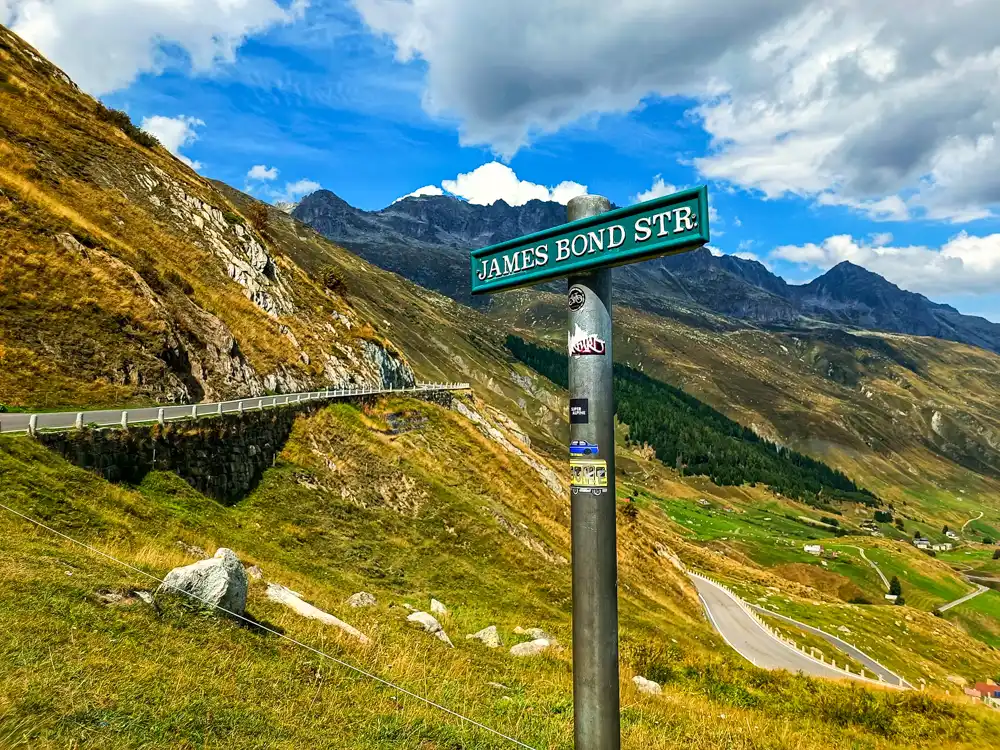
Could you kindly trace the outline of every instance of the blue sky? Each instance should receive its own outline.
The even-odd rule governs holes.
[[[517,199],[533,190],[503,169],[475,170],[497,161],[536,191],[572,181],[623,206],[654,188],[708,183],[715,214],[712,245],[719,251],[759,259],[791,282],[807,281],[844,258],[853,260],[914,291],[1000,323],[1000,224],[994,208],[1000,193],[1000,149],[994,150],[997,66],[982,65],[1000,46],[999,38],[969,40],[982,18],[929,18],[924,26],[900,17],[891,38],[869,33],[898,20],[856,13],[821,21],[794,2],[741,20],[717,0],[696,11],[733,21],[691,49],[670,50],[670,34],[643,36],[644,24],[619,27],[622,16],[681,23],[673,0],[624,0],[616,15],[602,18],[595,2],[592,21],[563,21],[526,0],[470,5],[459,0],[240,0],[242,17],[235,20],[223,0],[204,0],[199,12],[174,11],[160,19],[150,4],[142,15],[111,23],[86,0],[51,0],[58,11],[47,25],[27,13],[28,0],[15,0],[4,22],[37,46],[90,92],[142,122],[204,174],[273,201],[323,186],[361,209],[376,210],[421,187],[449,185],[469,200]],[[926,34],[938,34],[937,47],[963,51],[950,61],[972,91],[983,90],[947,121],[934,88],[951,68],[929,75],[926,64],[905,67],[916,44],[928,44]],[[70,24],[91,50],[122,47],[114,70],[100,68],[57,23]],[[598,66],[588,54],[574,57],[578,39],[607,56]],[[828,61],[838,55],[855,66],[848,74]],[[790,29],[804,40],[798,48],[785,41]],[[252,167],[270,179],[247,179]]]

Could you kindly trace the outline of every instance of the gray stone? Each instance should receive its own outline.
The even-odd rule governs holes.
[[[518,657],[539,655],[553,645],[550,640],[542,638],[527,642],[518,644],[514,646],[510,649],[510,655]]]
[[[425,632],[429,633],[453,648],[453,644],[438,621],[430,614],[424,612],[414,612],[408,616],[407,620],[421,626]]]
[[[490,648],[497,648],[503,646],[495,625],[491,625],[474,634],[470,634],[466,636],[467,640],[478,640],[486,646]]]
[[[377,602],[376,598],[372,595],[366,592],[358,592],[349,597],[346,601],[346,604],[352,607],[358,608],[375,606]]]
[[[366,636],[352,626],[336,617],[302,600],[299,594],[278,584],[269,583],[267,589],[268,598],[284,605],[306,618],[316,620],[337,628],[366,645],[370,642]]]
[[[169,572],[157,593],[177,593],[186,594],[208,606],[221,609],[233,614],[242,616],[245,611],[248,586],[247,574],[237,556],[232,550],[220,548],[213,558],[175,569]]]
[[[527,635],[536,640],[540,639],[553,640],[552,636],[541,628],[530,628],[526,629],[519,627],[515,627],[514,633],[518,635]]]
[[[661,686],[655,682],[638,675],[633,678],[633,682],[636,686],[637,690],[642,693],[652,695],[658,695],[662,693]]]
[[[253,565],[247,568],[247,573],[251,579],[259,581],[264,579],[263,572],[257,565]]]
[[[448,610],[441,602],[437,600],[432,598],[430,602],[430,610],[432,614],[439,615],[448,615]]]

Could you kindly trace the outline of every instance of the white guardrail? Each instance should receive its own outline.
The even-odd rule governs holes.
[[[470,383],[420,383],[408,388],[379,388],[355,385],[332,387],[320,390],[269,396],[259,396],[229,401],[139,408],[47,413],[0,413],[0,433],[23,434],[33,435],[39,431],[61,431],[91,427],[118,427],[127,429],[131,425],[172,422],[300,404],[312,401],[332,400],[370,395],[402,395],[428,392],[470,390]]]
[[[886,681],[882,675],[874,673],[874,678],[866,675],[864,667],[860,667],[860,673],[851,672],[846,658],[842,666],[838,666],[835,660],[827,661],[820,650],[810,647],[808,650],[772,627],[738,595],[726,585],[703,574],[687,569],[688,575],[699,578],[710,583],[723,590],[744,611],[765,631],[773,638],[787,647],[797,651],[805,657],[852,678],[896,688],[905,689],[905,682],[901,677],[898,685]],[[891,671],[883,667],[887,672]],[[857,647],[851,646],[859,651]]]

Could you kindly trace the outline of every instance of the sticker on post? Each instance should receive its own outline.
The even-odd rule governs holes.
[[[597,444],[577,440],[570,443],[569,449],[571,455],[594,456],[599,455],[599,448]]]
[[[570,398],[570,424],[589,424],[589,401],[585,398]]]
[[[575,331],[569,337],[569,355],[574,356],[597,355],[601,356],[605,355],[607,349],[606,342],[596,334],[587,333],[578,326],[576,326]]]
[[[573,493],[588,492],[595,494],[601,494],[605,492],[608,486],[607,467],[606,461],[599,459],[584,459],[574,458],[570,460],[571,476],[571,485]]]
[[[568,297],[568,306],[571,311],[578,311],[583,307],[586,301],[585,292],[579,287],[572,287],[569,292]]]

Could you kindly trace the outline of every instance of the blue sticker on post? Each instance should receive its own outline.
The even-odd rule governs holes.
[[[570,443],[569,449],[571,455],[594,456],[598,455],[599,451],[599,445],[585,441],[577,440]]]

